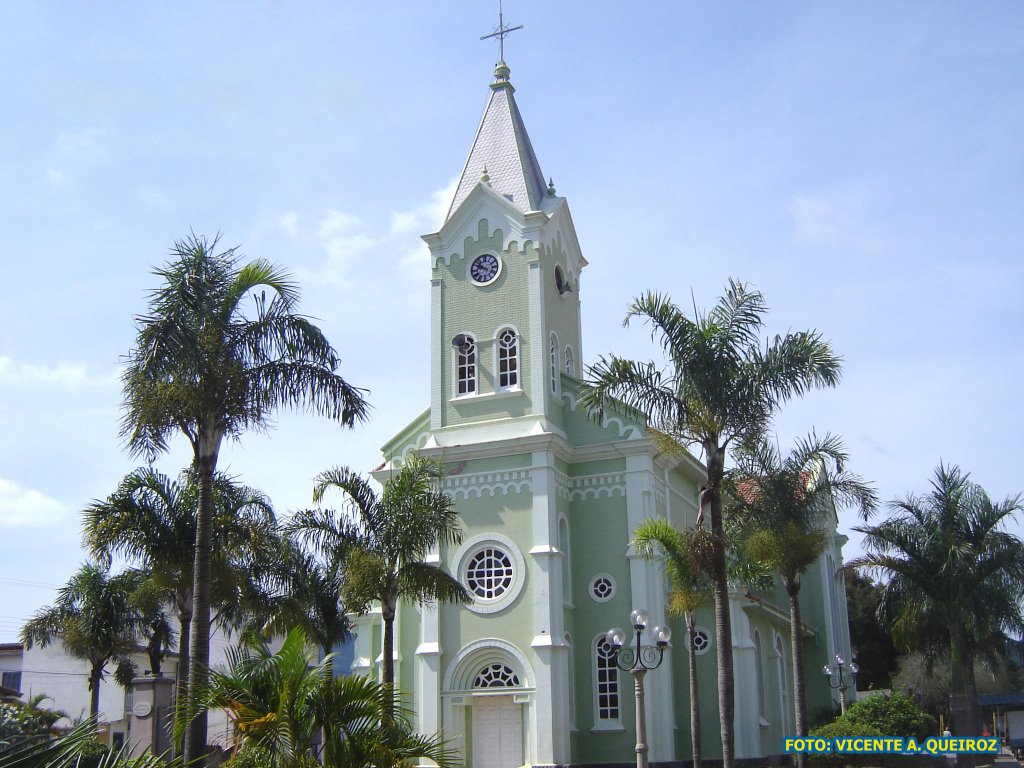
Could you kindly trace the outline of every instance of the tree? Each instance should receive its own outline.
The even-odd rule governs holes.
[[[877,614],[882,598],[883,588],[868,577],[853,569],[847,569],[845,579],[851,643],[859,667],[858,686],[867,689],[888,689],[894,685],[893,678],[899,666],[898,653],[888,630],[879,620]]]
[[[199,485],[193,590],[193,616],[189,686],[205,684],[209,659],[210,604],[214,481],[220,448],[225,437],[239,439],[246,430],[267,428],[270,416],[280,407],[307,408],[349,427],[366,418],[368,407],[361,392],[338,375],[339,356],[318,327],[295,311],[300,294],[288,274],[264,259],[242,264],[234,248],[217,253],[217,242],[192,234],[171,248],[172,261],[154,272],[164,283],[150,295],[149,312],[137,319],[137,336],[123,378],[125,412],[121,429],[131,453],[152,459],[166,450],[173,435],[183,433],[191,446]],[[196,718],[185,744],[184,758],[187,763],[206,754],[206,716]],[[245,314],[245,297],[254,297],[252,316]]]
[[[688,666],[690,709],[691,743],[694,768],[701,768],[701,720],[695,643],[695,612],[712,598],[713,584],[707,569],[710,551],[710,541],[706,529],[692,528],[680,533],[663,519],[647,519],[634,531],[632,544],[638,552],[647,557],[655,556],[656,547],[660,547],[665,559],[665,566],[670,580],[669,613],[684,617],[687,633]]]
[[[116,663],[118,681],[128,685],[135,672],[130,655],[136,648],[146,618],[132,605],[131,598],[143,575],[136,571],[126,571],[111,577],[107,567],[86,562],[59,591],[56,603],[39,611],[23,626],[20,639],[28,649],[37,644],[44,647],[58,640],[71,655],[89,662],[90,717],[98,717],[100,685],[105,676],[107,663]]]
[[[603,358],[589,370],[590,388],[580,402],[597,417],[620,406],[617,400],[646,414],[653,426],[684,443],[702,447],[708,475],[702,493],[702,511],[709,511],[713,548],[712,573],[718,672],[718,696],[724,768],[734,767],[734,681],[721,493],[727,449],[734,443],[750,442],[763,433],[779,405],[813,387],[834,386],[839,380],[840,360],[817,332],[801,332],[778,336],[762,347],[760,333],[767,308],[761,293],[731,279],[724,295],[713,309],[690,320],[667,296],[649,293],[635,300],[624,321],[639,317],[652,326],[652,337],[659,342],[669,361],[663,372],[653,362],[641,363],[617,357]]]
[[[742,548],[749,559],[761,563],[781,577],[788,597],[796,736],[807,736],[807,716],[803,651],[803,627],[800,602],[801,576],[833,545],[832,518],[835,505],[857,507],[865,517],[877,507],[877,495],[862,479],[845,468],[849,459],[839,438],[830,434],[820,439],[813,433],[798,440],[793,451],[783,458],[773,443],[764,439],[740,446],[734,455],[738,466],[726,474],[727,501],[726,514],[746,533]],[[799,754],[798,762],[805,765],[806,755]]]
[[[116,554],[136,562],[147,574],[139,589],[156,604],[169,602],[175,606],[179,622],[179,655],[176,673],[176,686],[180,702],[186,690],[189,671],[189,650],[193,609],[193,591],[199,485],[195,471],[184,472],[176,481],[151,468],[140,468],[127,475],[107,499],[92,503],[84,512],[84,542],[93,557],[108,565]],[[213,479],[213,516],[211,528],[211,604],[223,609],[238,599],[239,584],[245,582],[252,565],[267,548],[274,530],[275,520],[271,502],[257,490],[236,483],[219,472]]]
[[[350,637],[350,621],[341,595],[344,587],[345,571],[342,561],[334,554],[325,561],[302,549],[298,543],[286,537],[279,539],[278,557],[260,565],[263,588],[256,604],[251,606],[251,626],[257,629],[260,635],[285,634],[293,628],[301,628],[309,639],[316,644],[330,665],[331,654],[336,646]]]
[[[896,643],[907,650],[921,649],[928,658],[948,649],[951,677],[953,727],[958,737],[980,733],[981,716],[977,701],[973,662],[980,649],[989,643],[999,631],[1019,636],[1024,627],[1020,596],[1024,590],[1024,541],[1001,528],[1022,508],[1021,495],[1008,497],[1002,502],[994,502],[956,466],[938,465],[929,494],[922,496],[912,495],[889,503],[893,514],[880,524],[855,528],[865,535],[864,544],[867,553],[851,562],[852,567],[865,568],[888,577],[880,610],[881,618],[890,625]]]
[[[434,548],[458,544],[461,540],[461,525],[452,498],[439,487],[445,471],[439,463],[414,454],[385,484],[379,496],[368,482],[348,468],[335,468],[318,475],[314,491],[314,502],[319,504],[330,489],[342,491],[349,502],[343,510],[316,509],[301,511],[294,516],[289,528],[303,536],[327,557],[344,561],[347,566],[342,588],[343,602],[354,612],[364,614],[375,599],[381,603],[383,625],[383,682],[389,686],[394,686],[394,622],[399,600],[409,600],[421,604],[440,602],[466,602],[470,597],[459,581],[424,559]]]
[[[386,721],[384,701],[391,701],[391,689],[360,676],[332,677],[329,657],[316,664],[306,636],[298,627],[289,633],[279,651],[273,652],[262,642],[230,652],[228,668],[213,671],[208,689],[198,696],[197,705],[202,708],[224,708],[235,725],[236,749],[258,749],[272,768],[311,768],[319,764],[312,748],[316,735],[322,731],[326,738],[321,758],[326,768],[387,767],[412,764],[415,760],[427,758],[442,766],[454,765],[454,755],[433,737],[417,736],[406,718],[392,716]]]

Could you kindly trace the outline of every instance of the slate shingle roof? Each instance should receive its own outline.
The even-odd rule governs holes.
[[[486,168],[491,188],[508,199],[522,212],[540,210],[542,200],[548,191],[546,183],[513,95],[514,89],[508,79],[509,69],[503,62],[499,62],[495,70],[495,80],[491,85],[492,93],[479,127],[446,219],[454,213],[481,179]]]

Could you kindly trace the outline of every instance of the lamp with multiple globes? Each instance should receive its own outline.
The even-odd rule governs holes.
[[[648,768],[646,729],[646,719],[644,703],[644,677],[648,671],[655,669],[662,663],[665,651],[671,639],[671,631],[667,626],[657,625],[650,630],[654,643],[643,645],[643,635],[649,622],[649,616],[646,610],[636,609],[630,613],[630,623],[633,629],[635,644],[629,647],[625,646],[627,635],[622,628],[613,628],[606,633],[606,641],[613,650],[616,666],[621,670],[632,674],[635,682],[637,743],[635,749],[637,757],[637,768]]]

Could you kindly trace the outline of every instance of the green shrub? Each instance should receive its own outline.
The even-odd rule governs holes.
[[[842,717],[811,731],[809,736],[832,739],[850,737],[870,737],[887,735],[869,725],[858,723],[852,723]],[[814,755],[810,757],[810,765],[814,768],[843,768],[847,766],[862,766],[873,765],[879,763],[878,756],[872,755],[832,754],[828,755]]]
[[[859,700],[849,707],[843,719],[851,723],[862,725],[873,729],[878,735],[908,737],[913,736],[919,741],[931,735],[937,735],[937,722],[906,695],[897,692],[889,695],[878,695]]]
[[[275,761],[275,757],[270,750],[251,744],[245,744],[234,757],[224,763],[222,768],[274,768],[281,763]],[[299,765],[305,768],[322,768],[321,764],[313,757],[304,754],[299,760]]]

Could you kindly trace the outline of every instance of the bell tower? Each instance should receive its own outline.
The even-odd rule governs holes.
[[[430,428],[440,444],[479,442],[561,430],[561,374],[578,377],[582,353],[580,322],[580,276],[585,265],[565,197],[558,196],[551,180],[546,182],[514,97],[508,66],[501,60],[496,66],[489,99],[441,230],[423,238],[430,248],[432,268],[431,338],[432,350]]]

